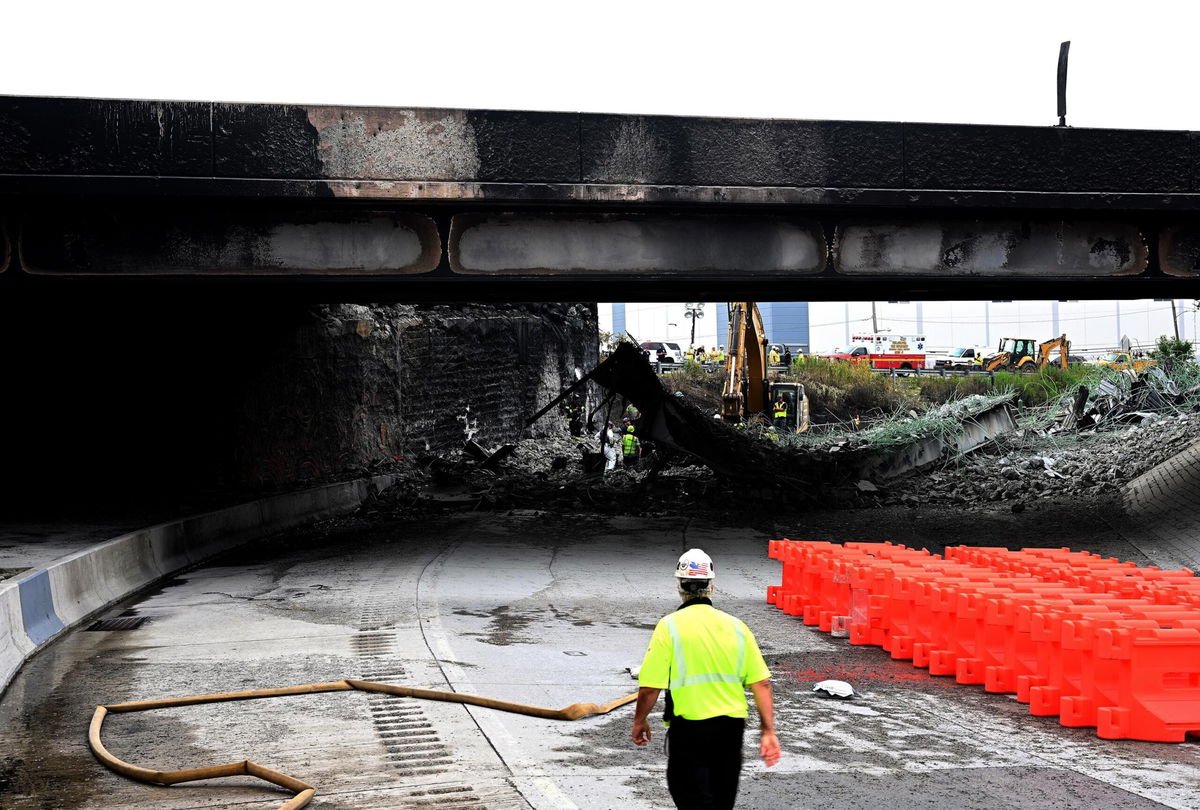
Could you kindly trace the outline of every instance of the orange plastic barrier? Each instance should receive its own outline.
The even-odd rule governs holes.
[[[1180,742],[1188,733],[1200,734],[1200,580],[1189,569],[1159,570],[1067,548],[1052,549],[952,546],[941,556],[891,543],[848,542],[844,544],[784,540],[771,541],[768,555],[782,563],[781,584],[768,587],[767,602],[825,632],[847,636],[850,644],[879,646],[894,658],[996,693],[1015,693],[1034,715],[1057,716],[1064,726],[1095,726],[1100,737]]]

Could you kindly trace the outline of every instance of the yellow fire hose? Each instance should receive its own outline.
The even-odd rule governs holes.
[[[405,697],[468,704],[551,720],[574,720],[593,715],[605,714],[637,699],[637,692],[604,704],[578,703],[556,710],[459,693],[415,688],[345,678],[340,681],[276,688],[121,703],[97,706],[91,721],[88,738],[90,750],[110,770],[134,780],[153,784],[164,785],[242,775],[253,776],[295,792],[295,796],[280,806],[279,810],[296,810],[309,804],[316,791],[315,786],[247,760],[216,766],[170,771],[148,769],[125,762],[112,755],[103,745],[101,733],[105,717],[110,713],[134,712],[181,706],[306,694],[353,690],[382,693]]]

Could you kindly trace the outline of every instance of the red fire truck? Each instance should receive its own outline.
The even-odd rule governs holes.
[[[851,344],[823,357],[857,363],[868,363],[874,368],[911,370],[924,368],[926,364],[926,340],[924,336],[916,336],[887,334],[858,335],[851,338]]]

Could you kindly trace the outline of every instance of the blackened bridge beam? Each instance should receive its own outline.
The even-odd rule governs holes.
[[[0,291],[75,295],[168,289],[384,300],[610,300],[754,297],[758,299],[1192,297],[1200,296],[1200,178],[1194,132],[856,122],[751,120],[493,111],[321,107],[0,97]]]

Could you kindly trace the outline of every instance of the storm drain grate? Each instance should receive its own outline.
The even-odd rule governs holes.
[[[448,786],[446,787],[423,790],[416,790],[405,796],[407,800],[404,806],[415,808],[436,807],[442,810],[456,810],[460,808],[474,810],[485,810],[481,797],[475,794],[474,789],[469,786]]]
[[[129,617],[122,617],[103,619],[97,621],[87,628],[88,631],[122,631],[138,629],[150,618],[146,616],[131,616]]]

